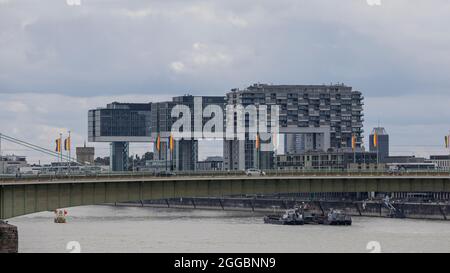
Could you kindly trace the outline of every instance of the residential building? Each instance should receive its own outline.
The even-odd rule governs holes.
[[[352,136],[356,136],[356,144],[359,148],[363,137],[363,97],[360,91],[354,91],[351,87],[340,84],[336,85],[279,85],[255,84],[243,90],[233,89],[227,95],[227,105],[234,105],[239,104],[243,106],[254,105],[278,105],[280,109],[279,118],[280,134],[285,136],[285,154],[296,154],[311,151],[326,151],[331,148],[352,150]],[[244,140],[224,140],[224,169],[272,168],[274,154],[270,152],[255,152],[255,140],[247,138]]]

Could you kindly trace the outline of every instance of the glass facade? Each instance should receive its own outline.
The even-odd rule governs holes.
[[[128,163],[129,153],[129,143],[125,142],[112,142],[111,145],[111,153],[110,167],[112,171],[128,171],[129,161]]]
[[[157,133],[165,133],[167,138],[173,124],[179,117],[171,118],[171,112],[173,107],[178,104],[186,105],[191,109],[192,123],[192,128],[194,123],[194,96],[182,96],[180,97],[174,97],[172,101],[167,102],[149,103],[111,103],[105,108],[101,108],[89,111],[88,116],[88,134],[90,142],[113,142],[117,141],[140,142],[148,142],[150,137],[155,138]],[[211,104],[215,104],[224,107],[225,101],[225,97],[217,96],[212,97],[202,97],[201,104],[202,109]],[[204,119],[203,124],[204,125],[209,119]]]
[[[107,106],[107,108],[102,109],[90,110],[88,116],[88,127],[89,141],[93,142],[102,141],[127,141],[129,137],[146,138],[151,136],[152,129],[151,118],[151,110],[152,106],[150,103],[146,104],[130,104],[112,103]]]

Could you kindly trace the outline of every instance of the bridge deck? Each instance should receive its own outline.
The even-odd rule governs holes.
[[[446,179],[450,179],[450,174],[432,175],[426,175],[418,174],[416,175],[402,175],[398,176],[388,175],[336,175],[332,176],[328,175],[284,175],[262,176],[232,176],[226,175],[204,176],[176,176],[166,177],[144,176],[111,176],[73,177],[69,176],[65,177],[55,177],[50,179],[44,178],[29,178],[25,179],[17,178],[13,178],[0,180],[0,186],[5,185],[45,184],[62,183],[93,183],[116,182],[134,182],[139,181],[143,182],[160,181],[202,181],[214,179],[219,180],[258,180],[332,180],[340,179],[345,180],[349,179],[360,180],[368,180],[379,179],[396,180],[419,179],[429,179],[433,180]]]
[[[197,177],[193,176],[155,177],[138,176],[126,177],[94,177],[57,179],[50,181],[29,180],[5,181],[0,182],[0,219],[6,219],[21,215],[42,211],[51,211],[58,208],[107,203],[183,197],[218,197],[230,195],[316,192],[450,192],[450,176],[436,176],[418,175],[416,176],[262,176],[258,177],[234,176]]]

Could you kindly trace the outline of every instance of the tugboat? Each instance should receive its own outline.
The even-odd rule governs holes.
[[[289,225],[304,225],[303,216],[298,209],[289,209],[291,210],[286,210],[284,214],[282,216],[276,215],[269,215],[264,217],[264,223],[268,224]]]
[[[305,224],[320,224],[320,219],[324,216],[319,214],[318,214],[311,210],[308,204],[302,203],[302,205],[300,206],[296,205],[295,208],[296,209],[301,213],[304,223]]]

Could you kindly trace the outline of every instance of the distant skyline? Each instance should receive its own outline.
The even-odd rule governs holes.
[[[450,32],[447,27],[450,23],[450,2],[445,0],[419,1],[398,0],[394,1],[381,1],[382,5],[369,5],[366,0],[329,1],[325,0],[191,1],[156,1],[82,0],[80,6],[68,6],[65,0],[0,0],[0,132],[53,149],[53,141],[61,132],[72,131],[75,146],[81,146],[87,138],[87,109],[103,106],[113,101],[134,102],[161,101],[177,95],[223,95],[232,88],[243,88],[256,82],[279,84],[325,84],[341,82],[363,92],[365,120],[364,124],[366,147],[370,131],[380,123],[390,135],[391,153],[424,156],[431,154],[448,154],[444,147],[443,139],[450,129],[450,77]],[[12,153],[29,156],[33,163],[38,155],[3,141],[3,154]],[[98,156],[109,154],[108,144],[96,144]],[[136,144],[131,146],[132,151],[143,152],[151,145]],[[213,144],[203,149],[209,151],[218,145]]]

